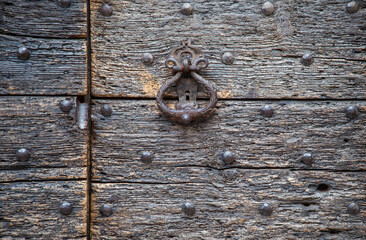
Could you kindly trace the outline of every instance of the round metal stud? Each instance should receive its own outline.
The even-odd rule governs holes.
[[[111,16],[113,13],[113,11],[110,5],[108,4],[103,4],[102,8],[101,9],[101,14],[104,16]]]
[[[269,16],[273,14],[275,9],[274,5],[270,2],[269,1],[265,2],[262,6],[262,13],[267,16]]]
[[[274,111],[272,107],[268,105],[263,106],[260,110],[260,114],[265,117],[270,117],[272,116]]]
[[[307,165],[311,165],[314,161],[311,153],[305,153],[300,157],[300,161],[305,164]]]
[[[142,56],[142,62],[146,65],[151,65],[153,62],[154,58],[152,54],[150,53],[144,53]]]
[[[359,3],[356,1],[352,1],[350,2],[346,5],[346,9],[348,13],[353,14],[357,12],[358,12],[359,8]]]
[[[27,149],[23,148],[22,148],[18,150],[16,154],[16,159],[19,161],[25,162],[26,161],[30,158],[30,153]]]
[[[30,51],[25,47],[20,47],[18,50],[17,54],[18,58],[18,59],[22,60],[26,60],[29,59],[30,55]]]
[[[314,61],[313,57],[311,53],[306,53],[302,56],[301,61],[301,63],[305,66],[310,66]]]
[[[360,211],[359,206],[355,203],[353,202],[349,204],[347,208],[347,212],[351,215],[357,215]]]
[[[101,114],[105,117],[107,117],[111,116],[112,112],[112,108],[111,107],[107,105],[103,105],[100,110]]]
[[[60,109],[64,112],[70,112],[71,108],[72,110],[73,105],[71,101],[67,100],[62,100],[59,105]]]
[[[263,203],[259,208],[260,213],[264,216],[270,216],[272,214],[273,210],[271,206],[269,206],[271,205],[267,203]]]
[[[226,151],[222,153],[222,159],[224,163],[229,164],[234,162],[235,161],[235,157],[233,153],[229,151]]]
[[[68,8],[70,6],[71,2],[71,0],[59,0],[59,2],[60,6],[64,8]]]
[[[113,211],[113,210],[112,206],[107,204],[103,204],[99,209],[99,213],[100,212],[102,216],[108,217],[112,215]]]
[[[235,60],[234,55],[230,52],[226,52],[222,54],[222,61],[225,65],[229,65],[233,64],[234,60]]]
[[[346,111],[346,116],[349,118],[353,119],[357,117],[359,114],[359,112],[357,106],[349,106],[348,108],[347,106],[345,113]]]
[[[195,213],[195,208],[194,204],[190,203],[186,203],[181,206],[183,207],[181,207],[183,212],[188,216],[193,216]]]
[[[67,215],[71,214],[72,210],[72,206],[71,203],[67,202],[63,202],[60,206],[59,210],[61,214],[66,215]]]
[[[140,159],[141,161],[142,162],[147,164],[152,162],[152,154],[150,152],[144,151],[146,152],[142,152]]]
[[[183,5],[181,9],[181,13],[188,16],[189,14],[190,16],[193,12],[193,6],[191,4],[187,3],[183,4]]]

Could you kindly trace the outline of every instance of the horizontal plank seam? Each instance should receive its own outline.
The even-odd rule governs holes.
[[[9,171],[13,171],[29,169],[68,169],[87,168],[86,166],[73,167],[63,166],[45,166],[40,165],[36,166],[16,166],[4,167],[0,167],[0,171],[4,171],[5,170]]]
[[[358,101],[362,102],[366,101],[366,97],[364,98],[344,98],[340,99],[328,98],[218,98],[219,101],[247,101],[251,102],[258,101],[258,102],[265,101],[270,101],[277,102],[284,101],[313,102],[317,101],[322,102],[328,102],[326,101],[335,102]],[[49,98],[56,97],[54,98],[63,97],[70,97],[87,96],[84,94],[75,95],[55,94],[51,95],[35,94],[0,94],[0,98],[3,97],[38,97]],[[90,99],[95,100],[130,100],[143,101],[148,100],[155,101],[157,98],[141,97],[102,97],[94,96]],[[167,97],[163,100],[178,100],[175,98]],[[197,100],[208,100],[208,98],[197,98]]]
[[[324,102],[329,101],[366,101],[366,98],[345,98],[341,99],[327,98],[218,98],[219,101],[272,101],[276,102],[283,101],[300,101],[304,102],[309,101],[320,101]],[[105,97],[93,96],[92,99],[95,100],[135,100],[139,101],[150,100],[156,101],[156,98],[146,97]],[[177,100],[176,98],[168,97],[167,97],[163,99],[166,100]],[[208,98],[197,98],[197,100],[208,100]]]
[[[73,97],[82,96],[86,96],[85,94],[81,94],[77,95],[73,94],[67,95],[69,94],[54,94],[50,95],[42,94],[0,94],[0,97],[48,97],[46,98],[53,97]]]
[[[194,167],[199,168],[207,168],[220,171],[230,169],[252,170],[279,170],[300,171],[317,171],[336,172],[366,172],[366,169],[358,169],[350,170],[336,169],[316,168],[307,169],[301,168],[278,167],[250,167],[232,166],[228,166],[221,168],[216,168],[211,166],[195,165],[175,165],[171,166],[165,166],[168,168],[186,168],[186,167],[190,168]]]
[[[20,180],[15,180],[1,181],[0,179],[0,183],[18,183],[35,182],[60,182],[81,181],[86,181],[86,178],[70,178],[66,179],[60,178],[56,178],[58,179],[42,179],[26,180],[28,179]]]
[[[56,37],[38,36],[24,35],[20,34],[8,33],[0,30],[0,37],[1,35],[5,36],[9,36],[23,38],[27,38],[42,39],[59,40],[78,40],[82,39],[86,40],[87,39],[87,35],[85,34],[80,34],[80,36],[78,37]]]
[[[205,183],[207,182],[151,182],[147,181],[143,182],[135,181],[105,181],[107,182],[93,180],[92,183],[101,184],[119,183],[124,184],[139,184],[156,185],[162,185],[160,184],[169,185],[173,185],[188,184]]]

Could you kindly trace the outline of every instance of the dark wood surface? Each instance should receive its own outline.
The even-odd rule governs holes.
[[[86,210],[85,181],[72,181],[54,182],[50,181],[48,182],[26,182],[4,183],[0,183],[0,235],[2,239],[86,239]],[[70,215],[62,215],[59,210],[61,204],[66,201],[72,204],[72,210]]]
[[[366,150],[365,132],[366,110],[365,58],[366,26],[366,4],[361,0],[359,12],[350,15],[346,10],[347,0],[331,1],[274,1],[275,11],[271,17],[261,14],[262,1],[221,1],[199,0],[192,2],[193,14],[187,17],[181,13],[182,0],[144,1],[90,0],[90,10],[86,0],[72,0],[69,8],[62,8],[59,0],[22,1],[0,0],[0,112],[0,239],[271,239],[365,239],[366,233]],[[211,65],[200,74],[216,86],[220,99],[214,115],[206,121],[186,126],[173,123],[158,111],[154,98],[163,82],[173,76],[163,64],[172,49],[187,39],[203,49]],[[32,155],[26,162],[17,161],[15,155],[18,148],[27,148]],[[236,159],[232,164],[224,164],[218,156],[225,150],[231,151]],[[181,205],[188,202],[195,204],[196,213],[189,217],[182,213]],[[360,115],[353,120],[345,116],[345,108],[357,105]],[[59,102],[65,99],[71,100],[74,106],[70,113],[61,112]],[[29,60],[18,60],[17,51],[23,45],[31,51]],[[74,206],[70,215],[62,215],[58,209],[65,200]],[[233,52],[235,60],[232,65],[223,65],[221,57],[224,52]],[[264,105],[273,106],[274,114],[269,119],[260,115],[259,110]],[[263,203],[269,203],[274,211],[270,216],[263,216],[258,209]],[[313,65],[305,66],[300,62],[304,53],[311,53],[315,59]],[[305,153],[311,153],[315,161],[312,165],[303,164],[299,158]],[[155,56],[152,65],[144,65],[140,59],[145,52]],[[99,209],[104,203],[112,206],[112,216],[102,216]],[[110,117],[103,116],[99,110],[104,103],[114,110]],[[153,154],[152,162],[147,164],[140,161],[143,150]],[[349,214],[346,207],[354,202],[361,208],[357,215]],[[101,9],[106,2],[113,10],[112,16],[103,16]],[[92,111],[91,125],[87,125],[89,98]],[[91,49],[88,49],[88,25],[90,29]],[[174,86],[167,95],[175,97]],[[205,94],[200,88],[198,97],[205,98]]]
[[[0,0],[0,9],[1,13],[0,24],[0,33],[4,33],[12,35],[41,37],[54,38],[86,38],[87,12],[86,0],[71,0],[71,5],[67,8],[62,8],[59,0],[39,0],[35,1],[13,0]]]
[[[248,170],[235,168],[222,170],[198,167],[186,167],[186,171],[194,171],[201,175],[199,179],[184,179],[180,182],[144,183],[117,183],[93,184],[93,193],[92,220],[94,224],[92,235],[94,239],[363,239],[366,233],[365,216],[365,210],[354,216],[347,213],[347,206],[352,202],[360,203],[361,210],[365,208],[365,183],[364,172],[353,172],[343,173],[339,172],[317,171],[267,170],[264,169]],[[181,212],[181,205],[188,202],[193,203],[196,209],[196,213],[190,217]],[[272,216],[264,216],[260,214],[258,208],[264,203],[269,203],[273,209]],[[108,217],[102,216],[98,210],[104,203],[113,206],[113,214]],[[329,189],[325,191],[317,191],[319,184],[328,184]]]
[[[275,14],[266,18],[261,12],[262,1],[218,1],[200,0],[193,3],[193,15],[187,16],[180,13],[182,5],[181,1],[109,1],[114,13],[109,17],[103,16],[100,10],[104,1],[93,0],[91,5],[92,61],[92,87],[94,96],[113,97],[155,97],[157,91],[164,81],[172,76],[163,64],[172,49],[180,45],[181,40],[190,39],[197,45],[202,47],[211,64],[202,75],[217,85],[219,98],[235,98],[332,98],[343,99],[352,98],[365,99],[365,47],[363,43],[366,41],[365,22],[366,12],[362,7],[356,14],[348,14],[345,8],[347,1],[275,1]],[[300,62],[301,55],[310,51],[314,56],[314,64],[305,68]],[[233,52],[236,59],[233,65],[226,65],[221,62],[221,55],[227,51]],[[141,63],[142,53],[152,53],[155,59],[151,66],[146,66]]]
[[[365,156],[366,142],[364,138],[365,132],[365,103],[354,101],[306,101],[280,101],[276,102],[260,101],[223,101],[219,102],[214,115],[205,122],[184,126],[173,123],[158,111],[155,101],[141,100],[95,100],[93,108],[93,179],[100,181],[123,181],[127,180],[147,182],[154,181],[160,182],[181,181],[187,181],[200,178],[200,173],[189,171],[189,166],[205,167],[219,169],[230,167],[243,168],[287,168],[295,170],[365,170],[366,165]],[[225,165],[218,157],[222,151],[231,150],[236,157],[236,161],[230,165]],[[359,106],[360,114],[356,119],[349,119],[345,114],[345,108],[350,105]],[[260,115],[259,109],[269,103],[274,108],[274,114],[270,119]],[[142,151],[150,151],[154,155],[152,164],[145,164],[140,161]],[[310,166],[301,163],[300,158],[305,153],[312,153],[315,162]],[[104,117],[99,110],[104,103],[113,109],[112,117]]]
[[[86,40],[80,40],[49,39],[11,36],[5,35],[0,35],[0,95],[8,94],[15,95],[19,94],[26,95],[81,95],[86,94],[87,90]],[[30,50],[30,58],[27,60],[21,60],[17,58],[17,52],[19,48],[24,46]]]
[[[87,143],[87,131],[78,129],[75,116],[76,106],[76,101],[75,97],[12,97],[0,97],[0,170],[0,182],[6,182],[30,180],[48,180],[53,179],[57,180],[68,179],[86,179]],[[69,113],[65,113],[60,110],[59,106],[60,100],[68,99],[73,102],[73,110]],[[25,148],[29,150],[31,156],[27,161],[23,162],[16,159],[16,151],[21,148]]]

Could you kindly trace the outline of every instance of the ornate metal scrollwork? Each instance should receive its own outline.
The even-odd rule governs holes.
[[[208,61],[204,56],[198,47],[193,47],[190,41],[182,41],[182,46],[173,49],[171,55],[165,62],[166,67],[173,70],[176,74],[169,80],[168,80],[162,85],[157,94],[157,104],[159,108],[165,115],[170,117],[174,121],[181,123],[188,124],[198,119],[210,116],[212,113],[217,102],[217,94],[215,89],[211,84],[198,74],[200,70],[204,69],[208,67]],[[163,94],[175,83],[177,87],[178,97],[179,100],[174,109],[168,107],[163,101]],[[199,84],[203,86],[210,96],[209,102],[204,107],[199,107],[196,102],[197,92],[197,88]]]

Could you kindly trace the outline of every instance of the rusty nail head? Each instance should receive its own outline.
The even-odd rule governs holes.
[[[222,154],[222,161],[227,164],[233,163],[235,161],[235,157],[233,153],[229,151],[224,151]]]
[[[25,47],[20,47],[18,50],[17,57],[18,55],[18,59],[22,60],[26,60],[29,59],[30,55],[30,51]]]
[[[23,148],[22,148],[18,150],[16,154],[16,159],[19,161],[25,162],[26,161],[30,158],[30,153],[27,149]]]
[[[305,153],[300,157],[300,161],[305,164],[307,165],[311,165],[313,162],[313,158],[311,153]]]
[[[313,57],[311,53],[306,53],[302,56],[301,61],[301,63],[306,66],[310,66],[314,61]]]
[[[352,215],[356,215],[358,214],[360,210],[358,205],[355,203],[353,202],[349,204],[347,208],[347,212]]]
[[[350,2],[346,5],[346,9],[348,13],[352,14],[358,12],[359,8],[359,3],[356,1],[352,1]]]
[[[70,6],[71,2],[71,0],[59,0],[60,6],[64,8],[68,8]]]
[[[267,16],[269,16],[273,14],[275,9],[274,5],[270,2],[269,1],[265,2],[262,6],[262,13]]]
[[[107,204],[103,204],[99,209],[100,212],[102,216],[108,217],[112,215],[113,211],[112,206]]]
[[[235,60],[234,55],[230,52],[226,52],[222,54],[222,62],[227,65],[229,65],[233,64],[234,60]]]
[[[359,114],[359,112],[357,106],[350,106],[346,108],[346,115],[347,117],[352,119],[356,118]]]
[[[264,203],[260,206],[259,210],[261,214],[265,216],[269,216],[271,215],[273,210],[272,211],[272,206],[271,208],[270,204],[266,203]]]
[[[101,9],[101,14],[104,16],[111,16],[113,13],[113,11],[110,5],[108,4],[103,4],[102,8]]]
[[[64,112],[70,112],[71,108],[72,110],[73,105],[71,101],[67,100],[62,100],[59,105],[60,109]]]
[[[181,13],[188,16],[189,15],[191,15],[193,11],[193,7],[190,3],[187,3],[183,4],[183,5],[181,9]]]
[[[112,112],[112,108],[111,107],[107,105],[103,105],[100,110],[101,114],[105,117],[107,117],[111,116]]]
[[[147,164],[152,162],[152,154],[149,152],[145,151],[143,152],[142,153],[140,158],[141,162],[142,162]]]
[[[193,216],[195,213],[195,208],[194,204],[190,203],[186,203],[181,206],[183,207],[181,207],[183,212],[188,216]]]
[[[153,62],[154,58],[152,54],[150,53],[144,53],[142,57],[142,62],[146,65],[151,65]]]
[[[270,117],[272,116],[274,111],[272,107],[268,105],[264,105],[266,106],[263,106],[260,110],[261,115],[265,117]]]
[[[60,206],[59,210],[61,214],[65,215],[69,215],[70,214],[72,210],[72,206],[71,203],[67,202],[63,202]]]

